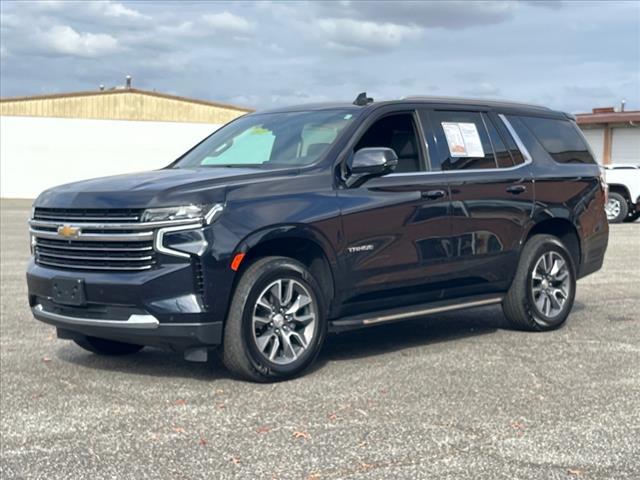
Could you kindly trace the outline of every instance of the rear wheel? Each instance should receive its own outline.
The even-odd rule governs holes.
[[[640,212],[635,212],[627,217],[624,221],[627,222],[633,222],[639,218],[640,218]]]
[[[225,327],[222,355],[226,367],[245,379],[262,382],[286,379],[299,374],[315,360],[322,346],[326,333],[326,324],[324,316],[324,303],[319,284],[303,264],[285,257],[266,257],[255,262],[244,272],[236,288]]]
[[[96,354],[110,356],[115,356],[131,354],[135,353],[141,350],[143,346],[94,337],[88,336],[87,337],[77,338],[73,341],[82,348]]]
[[[628,205],[626,200],[621,194],[614,192],[610,192],[608,196],[608,200],[605,206],[605,210],[609,223],[620,223],[624,221],[627,217],[628,213]]]
[[[513,326],[527,330],[541,331],[556,329],[566,321],[574,302],[576,282],[575,267],[571,256],[560,240],[552,235],[536,235],[527,241],[521,255],[517,273],[510,289],[503,303],[503,309],[506,317]]]

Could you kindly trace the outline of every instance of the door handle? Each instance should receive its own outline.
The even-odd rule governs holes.
[[[519,194],[524,192],[527,190],[526,186],[522,185],[514,185],[507,187],[506,191],[509,193],[514,194]]]
[[[422,191],[421,194],[422,198],[424,198],[434,200],[440,198],[442,198],[446,196],[446,192],[443,190],[430,190],[428,191]]]

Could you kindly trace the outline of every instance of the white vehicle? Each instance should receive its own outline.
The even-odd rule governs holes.
[[[604,165],[606,179],[609,189],[608,201],[605,206],[605,210],[609,223],[619,223],[625,221],[633,221],[640,217],[640,166],[623,164]]]

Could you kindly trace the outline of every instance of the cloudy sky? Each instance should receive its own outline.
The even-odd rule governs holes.
[[[90,2],[70,1],[30,2],[1,1],[0,93],[3,97],[97,89],[99,84],[122,85],[126,74],[131,74],[135,87],[186,96],[229,102],[256,108],[329,100],[351,100],[363,89],[378,99],[418,94],[502,98],[538,103],[573,112],[588,111],[595,106],[618,105],[624,97],[629,108],[640,109],[640,2],[515,1],[383,2],[253,2],[236,3],[210,2]]]

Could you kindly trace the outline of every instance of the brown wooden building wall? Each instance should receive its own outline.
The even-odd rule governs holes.
[[[246,108],[225,104],[198,100],[135,89],[124,89],[98,92],[84,92],[64,94],[0,99],[0,116],[28,116],[120,120],[181,122],[223,124],[252,111]]]

